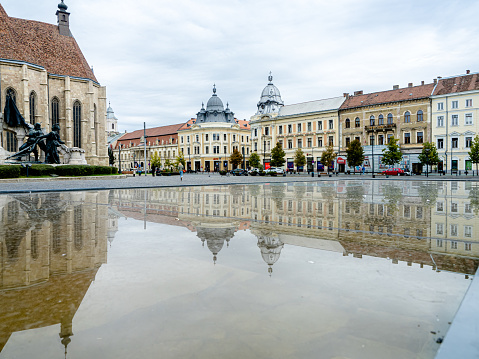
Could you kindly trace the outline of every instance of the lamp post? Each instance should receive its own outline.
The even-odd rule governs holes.
[[[266,144],[266,140],[262,141],[264,142],[263,145],[263,170],[265,170],[265,152]]]
[[[371,139],[371,143],[372,159],[372,178],[375,178],[374,173],[374,135],[372,135],[370,139]]]

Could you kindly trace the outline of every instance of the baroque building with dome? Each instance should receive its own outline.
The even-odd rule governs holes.
[[[58,26],[37,21],[9,17],[0,4],[0,161],[16,152],[25,141],[30,127],[38,122],[45,133],[51,132],[53,124],[60,125],[60,136],[67,147],[84,155],[87,163],[94,165],[108,165],[106,138],[106,88],[99,83],[70,30],[68,9],[62,0],[56,12]]]
[[[278,142],[285,152],[286,168],[290,171],[320,171],[325,170],[320,162],[321,155],[330,144],[335,152],[339,152],[339,108],[345,100],[344,96],[289,105],[285,105],[278,89],[272,82],[273,78],[270,72],[267,85],[262,91],[256,114],[251,117],[251,150],[258,153],[266,170],[270,167],[271,151]],[[295,167],[294,160],[295,153],[299,148],[303,151],[307,160],[306,168],[300,167]]]
[[[208,101],[205,109],[203,104],[196,116],[184,124],[178,131],[178,147],[180,152],[183,153],[186,163],[186,169],[190,171],[198,171],[210,172],[224,170],[230,170],[234,167],[229,163],[229,159],[234,149],[238,150],[243,156],[243,163],[242,168],[248,168],[248,160],[250,153],[250,129],[248,121],[235,119],[233,112],[229,108],[228,102],[225,109],[222,101],[216,93],[216,86],[214,86],[212,95]]]

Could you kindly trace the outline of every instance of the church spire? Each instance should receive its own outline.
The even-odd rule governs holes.
[[[64,5],[64,0],[61,0],[61,3],[58,4],[58,9],[56,13],[58,22],[58,26],[60,34],[60,35],[72,37],[69,27],[69,17],[70,13],[67,12],[68,7],[65,3]]]

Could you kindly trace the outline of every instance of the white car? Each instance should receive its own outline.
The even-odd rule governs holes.
[[[284,169],[279,167],[272,167],[266,171],[271,172],[276,172],[278,174],[282,174],[284,173]]]
[[[257,168],[252,168],[247,172],[250,173],[255,172],[259,172],[261,171]]]

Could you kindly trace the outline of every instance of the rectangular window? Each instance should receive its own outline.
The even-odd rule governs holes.
[[[280,135],[284,132],[281,130],[283,130],[282,126],[278,126],[278,132]]]
[[[465,208],[464,212],[469,214],[472,213],[472,208],[470,203],[465,203]]]
[[[288,126],[288,133],[291,134],[292,132],[292,126],[290,123]]]
[[[346,143],[346,147],[348,147],[350,144],[350,138],[348,137],[345,139]]]
[[[323,129],[322,126],[322,121],[318,121],[318,130],[322,130]]]
[[[442,235],[444,234],[443,223],[436,223],[436,234],[438,235]]]
[[[456,224],[451,224],[450,227],[450,235],[453,236],[457,236],[458,234],[458,225]]]
[[[455,241],[451,241],[451,249],[457,249],[457,243],[459,242]]]
[[[209,141],[209,135],[207,134],[205,134],[205,141]]]
[[[466,137],[465,140],[465,146],[466,148],[470,148],[472,143],[472,137]]]
[[[190,143],[190,136],[187,136],[187,143]]]
[[[452,115],[451,120],[451,126],[458,126],[458,115]]]
[[[445,211],[444,210],[444,206],[443,202],[437,202],[436,209],[436,211],[441,212]]]
[[[308,138],[307,141],[308,147],[312,147],[312,138]]]
[[[183,145],[184,140],[183,142],[184,139],[182,135],[181,138],[181,142]]]
[[[457,109],[458,107],[458,101],[452,101],[451,105],[452,104],[451,108],[452,106],[452,109]]]
[[[404,136],[404,143],[406,144],[410,144],[410,133],[405,133]]]
[[[444,140],[442,139],[438,139],[437,142],[437,149],[443,149],[444,147]]]
[[[209,152],[209,147],[207,146],[205,146],[205,153],[208,154]]]
[[[417,143],[423,143],[423,132],[417,132]]]
[[[293,140],[288,140],[288,149],[292,149],[293,148],[292,141]]]
[[[443,241],[441,239],[437,239],[436,242],[436,246],[438,247],[442,247],[443,245]]]
[[[233,134],[233,142],[237,141],[236,140],[236,136],[237,135]]]
[[[329,144],[327,145],[332,146],[334,145],[333,140],[333,136],[329,136],[329,141],[328,142]]]
[[[437,127],[444,127],[444,117],[442,116],[438,116],[437,119]]]
[[[465,114],[465,125],[471,125],[473,124],[472,113],[467,113],[469,114]]]
[[[465,106],[468,107],[472,107],[473,103],[473,100],[471,99],[466,99]]]
[[[451,203],[451,212],[458,212],[458,204],[456,203]]]
[[[464,243],[465,249],[465,251],[471,251],[471,243]]]
[[[374,135],[370,136],[370,145],[374,145],[374,136],[372,136]]]
[[[384,137],[383,135],[379,135],[378,138],[378,145],[384,145]]]
[[[318,138],[318,147],[323,147],[323,139],[322,138]]]
[[[298,148],[302,148],[302,141],[303,140],[299,139],[298,138],[297,145]]]
[[[472,237],[472,226],[464,226],[464,236],[470,238]]]
[[[254,131],[254,137],[257,137],[257,128],[255,128]]]
[[[301,123],[297,124],[297,132],[302,132],[301,124],[299,124]]]
[[[329,120],[329,129],[333,129],[333,120]]]
[[[441,101],[440,103],[437,103],[437,109],[438,111],[442,111],[444,109],[444,105]]]
[[[312,131],[312,126],[311,122],[308,122],[307,125],[307,131],[310,132]]]
[[[224,135],[223,138],[224,136],[224,141],[227,141],[227,136],[225,133]],[[218,142],[219,140],[219,133],[218,135]]]
[[[224,152],[226,155],[227,151],[227,146],[224,146]],[[257,145],[257,143],[255,143],[255,148]]]
[[[265,133],[265,136],[269,136],[269,127],[265,127],[264,129]]]
[[[406,205],[404,207],[404,217],[406,218],[410,218],[410,206]]]
[[[423,217],[423,208],[418,206],[416,209],[416,219],[422,219]]]
[[[458,148],[458,138],[452,138],[452,148]]]
[[[199,135],[196,135],[196,142],[199,142]]]

